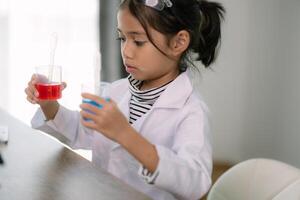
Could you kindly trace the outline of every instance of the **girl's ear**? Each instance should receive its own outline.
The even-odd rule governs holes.
[[[190,43],[190,34],[185,30],[180,30],[171,40],[170,45],[172,52],[173,56],[180,56],[188,47]]]

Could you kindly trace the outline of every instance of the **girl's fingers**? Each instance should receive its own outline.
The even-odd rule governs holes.
[[[36,101],[28,96],[27,95],[27,99],[30,103],[34,104],[38,103]]]
[[[34,73],[31,78],[31,82],[32,81],[37,79],[37,77]]]
[[[28,82],[28,87],[26,89],[27,94],[30,94],[28,93],[34,94],[35,90],[35,88],[29,83]]]
[[[28,86],[33,87],[35,86],[36,82],[36,80],[31,80],[28,84]]]
[[[38,98],[39,94],[35,87],[35,85],[37,81],[37,77],[34,73],[31,77],[31,79],[28,83],[28,87],[24,90],[26,95],[27,95],[26,99],[31,103],[34,104],[38,104],[39,102]]]
[[[95,125],[94,128],[96,128],[95,120],[97,119],[97,116],[94,114],[88,111],[82,110],[81,109],[80,114],[82,119],[83,119],[82,121],[86,123],[82,123],[86,126],[91,127],[91,125]]]
[[[32,77],[32,80],[28,82],[28,87],[24,90],[27,96],[27,100],[31,103],[33,104],[37,104],[38,102],[38,98],[37,98],[39,94],[34,85],[35,84],[35,80],[33,75]]]
[[[88,103],[82,103],[80,106],[81,109],[83,110],[87,110],[95,114],[92,115],[98,115],[100,114],[99,107],[98,107],[94,105],[92,105]]]
[[[86,120],[82,117],[80,120],[81,124],[86,127],[92,129],[96,129],[97,128],[95,123],[94,122],[90,120]]]
[[[31,103],[37,103],[37,101],[35,100],[37,100],[32,94],[28,94],[27,96],[27,100]]]
[[[89,119],[94,120],[95,116],[95,114],[93,114],[90,112],[85,110],[81,110],[80,113],[82,117]]]
[[[27,89],[26,87],[25,92],[27,95],[31,95],[37,97],[38,97],[39,94],[35,87],[32,85],[31,86],[29,82]]]
[[[28,86],[32,91],[37,92],[36,88],[35,87],[36,82],[37,84],[37,80],[33,79],[35,80],[32,80],[28,82]]]
[[[25,90],[26,95],[31,98],[35,95],[34,94],[30,89],[28,86]]]
[[[37,102],[35,103],[40,103],[40,101],[35,95],[33,98],[33,101]]]

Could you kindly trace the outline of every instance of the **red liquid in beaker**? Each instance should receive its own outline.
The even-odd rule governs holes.
[[[62,85],[59,83],[36,83],[35,86],[39,93],[39,95],[38,99],[43,100],[55,100],[61,98]]]

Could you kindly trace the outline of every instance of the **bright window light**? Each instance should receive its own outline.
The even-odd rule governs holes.
[[[67,82],[67,87],[63,92],[63,96],[60,103],[72,109],[78,109],[81,100],[80,93],[80,84],[94,77],[93,74],[93,62],[94,52],[98,49],[99,43],[98,18],[99,14],[99,2],[96,0],[82,1],[84,0],[46,0],[42,1],[38,0],[0,0],[0,32],[5,33],[0,36],[0,58],[6,58],[1,62],[0,77],[2,87],[1,96],[0,106],[8,111],[16,117],[28,124],[37,107],[27,102],[24,90],[34,71],[34,67],[38,65],[46,65],[50,63],[50,43],[51,33],[58,33],[58,42],[55,55],[55,64],[63,67],[63,81]],[[7,86],[3,88],[3,84]]]

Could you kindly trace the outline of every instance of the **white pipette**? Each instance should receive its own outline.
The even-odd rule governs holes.
[[[52,82],[53,74],[54,64],[55,56],[55,52],[57,45],[58,37],[57,33],[53,32],[55,33],[52,33],[51,37],[50,46],[50,64],[49,68],[48,79],[50,83]]]

